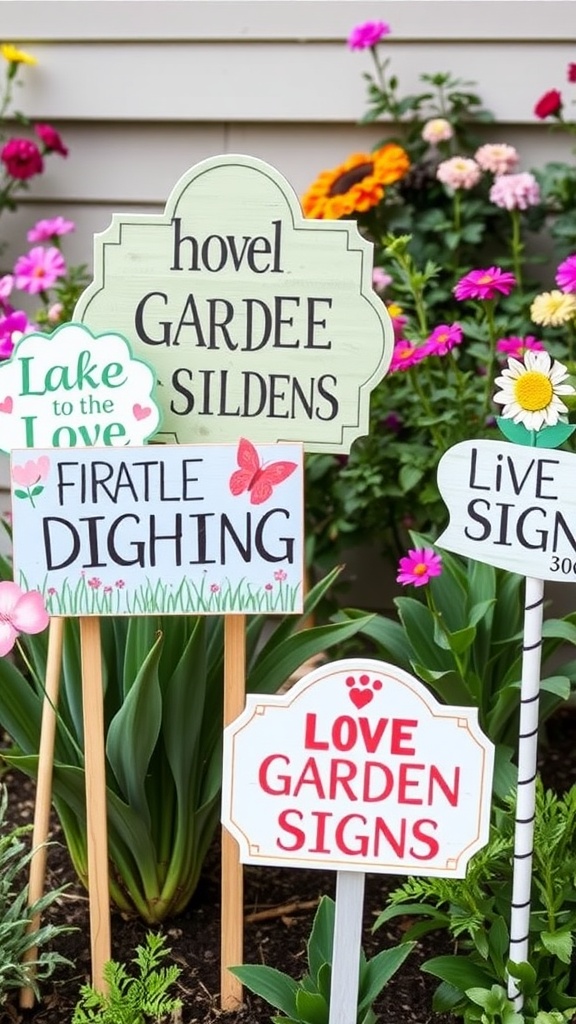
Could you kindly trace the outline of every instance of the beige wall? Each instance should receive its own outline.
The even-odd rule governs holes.
[[[363,71],[370,71],[369,55],[348,51],[345,40],[352,25],[371,19],[386,19],[393,30],[386,43],[404,92],[419,88],[418,77],[422,72],[448,71],[476,82],[486,106],[493,110],[500,125],[485,136],[513,142],[522,150],[524,170],[547,159],[569,158],[569,141],[533,119],[534,101],[550,87],[566,89],[566,66],[575,59],[576,5],[570,0],[362,0],[0,0],[0,28],[3,40],[18,43],[39,59],[37,68],[26,69],[18,105],[33,118],[52,122],[60,129],[71,152],[66,161],[53,157],[19,213],[2,217],[0,234],[9,241],[5,262],[21,251],[25,232],[35,218],[60,213],[77,221],[77,232],[66,248],[73,262],[91,261],[92,235],[108,226],[112,211],[158,211],[182,172],[202,158],[224,152],[244,152],[272,162],[300,193],[322,167],[335,165],[348,153],[374,143],[385,135],[383,125],[361,128],[355,123],[364,111]]]

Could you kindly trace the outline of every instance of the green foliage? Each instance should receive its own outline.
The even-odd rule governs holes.
[[[506,795],[515,781],[515,771],[509,762],[517,747],[522,657],[524,582],[522,576],[438,549],[442,559],[442,573],[420,589],[419,597],[403,596],[394,599],[398,620],[376,614],[361,630],[373,644],[374,656],[393,663],[419,677],[442,703],[478,707],[480,727],[496,746],[495,790],[498,795]],[[576,612],[561,619],[546,619],[543,624],[542,670],[539,710],[541,723],[570,695],[576,674],[576,662],[571,659],[548,674],[545,666],[563,643],[576,644]],[[429,538],[411,532],[411,546],[415,548],[434,548]],[[359,612],[345,609],[339,618],[356,620]]]
[[[515,964],[508,961],[509,939],[508,921],[512,896],[515,793],[508,797],[504,809],[496,812],[489,844],[471,859],[465,879],[429,878],[410,878],[390,895],[389,904],[376,920],[375,929],[396,917],[415,916],[417,920],[404,935],[408,941],[440,928],[446,929],[457,944],[457,953],[431,958],[421,968],[441,980],[433,1001],[434,1010],[462,1016],[467,1024],[521,1024],[561,1024],[576,1012],[576,964],[573,953],[576,930],[576,785],[562,796],[544,790],[540,779],[537,786],[529,963]],[[522,1016],[516,1021],[505,990],[508,973],[515,978],[524,1000]]]
[[[81,998],[74,1010],[72,1024],[158,1024],[181,1008],[182,1001],[167,994],[182,973],[177,966],[163,967],[159,966],[170,951],[165,948],[165,937],[148,932],[145,945],[137,947],[133,962],[137,968],[137,977],[132,977],[124,965],[111,960],[104,967],[104,978],[108,992],[103,993],[88,985],[81,987]]]
[[[265,965],[243,965],[228,969],[248,988],[282,1012],[282,1016],[271,1017],[274,1024],[329,1024],[330,995],[335,909],[335,901],[324,895],[319,904],[307,945],[308,971],[298,983],[288,975]],[[357,1024],[374,1024],[376,1017],[372,1008],[375,1000],[386,984],[401,966],[414,946],[414,942],[407,942],[399,946],[382,951],[370,960],[360,951],[360,961]]]
[[[103,617],[101,623],[105,719],[108,826],[111,896],[121,910],[153,924],[184,909],[195,890],[204,858],[219,822],[222,761],[224,626],[223,617],[175,616],[158,617]],[[79,622],[68,618],[65,625],[53,779],[54,801],[74,866],[81,880],[87,884],[87,858]],[[275,693],[306,660],[357,634],[371,620],[369,615],[350,622],[303,628],[305,620],[334,583],[340,570],[335,570],[312,589],[306,598],[304,614],[273,619],[257,616],[247,618],[247,691],[257,693]],[[35,777],[37,770],[47,642],[45,633],[20,638],[30,667],[30,678],[8,659],[0,659],[0,722],[16,746],[3,756],[8,763]],[[4,562],[3,574],[10,579],[10,566]]]
[[[31,856],[21,838],[31,830],[28,826],[7,830],[5,824],[7,805],[7,792],[5,786],[0,786],[0,1006],[4,1003],[10,990],[30,986],[39,997],[38,982],[49,977],[60,964],[70,963],[60,955],[46,948],[55,938],[71,928],[46,924],[30,934],[28,928],[36,914],[42,914],[50,907],[62,892],[62,888],[48,892],[32,905],[28,906],[28,886],[24,880]],[[24,963],[23,958],[26,952],[36,946],[40,949],[38,958]]]

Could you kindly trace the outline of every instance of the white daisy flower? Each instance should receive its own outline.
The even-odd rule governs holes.
[[[568,375],[566,367],[556,360],[552,360],[547,352],[529,350],[524,354],[524,363],[512,357],[508,361],[508,366],[494,382],[502,389],[493,397],[496,403],[503,405],[502,415],[506,418],[512,418],[515,423],[522,423],[529,430],[537,431],[544,426],[552,426],[559,422],[566,422],[568,409],[559,396],[576,393],[571,385],[562,383]]]

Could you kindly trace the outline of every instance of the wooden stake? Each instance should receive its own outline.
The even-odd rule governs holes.
[[[222,831],[221,934],[221,1009],[226,1010],[237,1010],[242,1006],[243,992],[241,983],[228,971],[228,967],[242,964],[243,954],[243,872],[237,842],[224,827]],[[224,619],[224,728],[244,711],[245,701],[246,647],[246,615],[227,615]]]
[[[106,989],[103,973],[104,964],[111,959],[111,939],[108,861],[103,689],[100,634],[100,623],[98,617],[80,617],[80,621],[85,768],[88,874],[92,974],[92,985],[103,993]]]
[[[28,903],[30,907],[41,898],[44,892],[47,857],[46,843],[49,831],[51,805],[54,750],[62,657],[63,638],[65,618],[59,617],[50,619],[44,696],[42,710],[35,806],[29,881]],[[32,1008],[35,1000],[34,991],[30,986],[20,989],[20,1006],[23,1010]],[[37,932],[40,926],[40,913],[35,913],[26,929],[28,934]],[[25,964],[37,959],[38,947],[34,945],[25,951],[23,958]]]

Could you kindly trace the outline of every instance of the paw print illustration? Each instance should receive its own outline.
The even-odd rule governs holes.
[[[365,707],[373,700],[375,693],[381,690],[383,686],[382,680],[378,679],[371,680],[368,674],[363,673],[356,678],[351,675],[346,678],[346,685],[349,689],[349,696],[355,707],[359,710]]]

